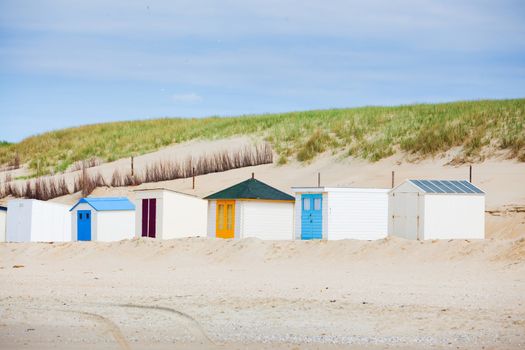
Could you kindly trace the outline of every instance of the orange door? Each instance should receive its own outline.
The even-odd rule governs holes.
[[[234,238],[235,209],[235,201],[231,200],[218,200],[216,210],[216,237],[221,238]]]

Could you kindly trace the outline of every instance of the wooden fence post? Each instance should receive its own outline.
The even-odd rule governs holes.
[[[391,173],[391,188],[394,188],[395,180],[395,173],[393,170]]]
[[[321,182],[320,177],[320,172],[318,172],[318,180],[317,178],[318,182],[317,180],[318,184],[318,187],[322,187],[320,185]]]
[[[470,165],[469,168],[469,182],[472,183],[472,165]]]

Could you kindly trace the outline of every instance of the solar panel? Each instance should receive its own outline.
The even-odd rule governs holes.
[[[439,184],[440,188],[442,188],[445,192],[446,193],[457,193],[459,192],[457,188],[454,187],[452,183],[450,183],[447,181],[441,180],[443,181],[437,181]]]
[[[432,181],[436,187],[437,187],[445,193],[455,193],[457,192],[448,186],[442,181],[432,180]]]
[[[431,188],[433,190],[432,193],[445,193],[445,191],[441,189],[440,189],[439,185],[436,184],[437,182],[433,180],[432,181],[426,180],[422,180],[420,181],[426,185],[426,186]]]
[[[460,181],[456,181],[456,185],[460,188],[466,192],[464,193],[476,193],[473,190],[466,186]]]
[[[461,182],[461,183],[476,193],[484,193],[480,189],[470,183],[470,182],[464,180],[459,182]]]
[[[484,192],[469,182],[464,180],[409,180],[414,184],[420,188],[427,193],[445,193],[450,194],[457,193],[461,194],[466,193],[470,194],[477,193],[483,194]]]
[[[455,184],[455,181],[453,181],[443,180],[442,182],[448,186],[448,187],[452,189],[452,192],[450,193],[468,193],[460,187]]]
[[[411,182],[412,182],[422,189],[423,191],[432,193],[433,192],[432,189],[423,184],[421,181],[417,180],[411,180]]]

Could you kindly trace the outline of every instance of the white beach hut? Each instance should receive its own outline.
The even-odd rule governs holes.
[[[484,239],[484,229],[485,193],[477,187],[467,181],[447,180],[407,180],[389,192],[389,235],[397,236],[409,239]]]
[[[37,200],[35,199],[17,199],[8,201],[6,241],[11,242],[56,242],[71,241],[71,221],[68,206],[56,203]]]
[[[124,197],[103,197],[99,198],[81,198],[70,210],[72,214],[70,223],[73,234],[73,240],[84,241],[115,241],[133,238],[135,233],[135,207],[129,199]]]
[[[292,190],[295,194],[295,239],[326,239],[330,240],[347,239],[376,240],[387,236],[388,222],[388,189],[370,188],[328,187],[293,187]]]
[[[271,240],[293,240],[293,233],[294,197],[291,196],[252,177],[252,178],[218,192],[207,197],[208,203],[208,236],[222,238],[242,238],[253,237]]]
[[[0,242],[4,242],[6,241],[6,237],[7,213],[7,207],[0,206]]]
[[[135,228],[136,236],[164,239],[168,239],[195,236],[200,236],[205,237],[207,233],[207,201],[195,196],[165,189],[143,189],[135,191],[136,197],[136,219]]]

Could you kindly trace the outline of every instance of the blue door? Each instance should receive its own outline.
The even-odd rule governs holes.
[[[303,240],[312,239],[322,239],[322,194],[302,194],[301,199],[302,204],[301,221],[301,237]]]
[[[91,210],[78,210],[77,213],[77,241],[91,241]]]

